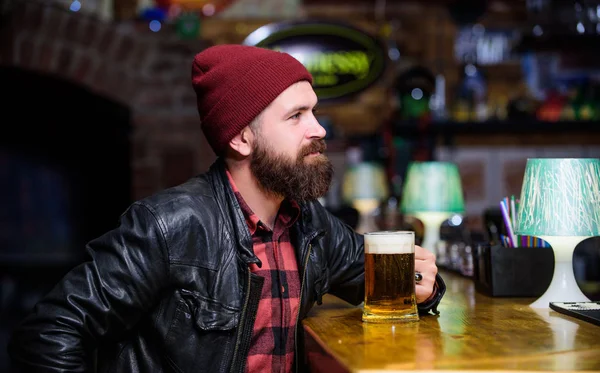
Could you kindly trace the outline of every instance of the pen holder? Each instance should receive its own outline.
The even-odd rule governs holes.
[[[473,277],[477,291],[493,297],[537,297],[542,295],[551,281],[554,269],[554,256],[551,248],[537,247],[524,247],[508,248],[498,245],[478,244],[473,251],[473,258],[474,270]]]

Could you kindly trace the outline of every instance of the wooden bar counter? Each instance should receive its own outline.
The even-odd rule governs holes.
[[[324,297],[322,305],[314,307],[304,322],[307,356],[311,373],[368,372],[443,371],[557,371],[600,371],[600,327],[547,309],[542,310],[530,308],[531,298],[492,298],[476,292],[472,280],[446,271],[440,271],[447,285],[447,291],[439,307],[440,315],[422,316],[419,322],[404,324],[368,324],[361,321],[361,307],[355,307],[331,295]]]

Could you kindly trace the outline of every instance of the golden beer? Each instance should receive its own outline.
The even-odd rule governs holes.
[[[415,290],[415,281],[414,232],[402,231],[395,232],[377,232],[365,234],[365,299],[362,318],[364,322],[419,321]]]

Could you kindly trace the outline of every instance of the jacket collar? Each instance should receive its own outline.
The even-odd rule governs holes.
[[[242,260],[247,263],[256,263],[260,266],[260,260],[255,256],[252,248],[253,246],[251,236],[241,208],[228,181],[226,173],[226,164],[220,156],[209,169],[208,175],[214,189],[215,198],[220,208],[220,212],[222,216],[220,220],[224,225],[222,228],[224,233],[229,235],[233,241],[237,243],[238,252]]]
[[[251,236],[241,208],[235,196],[227,177],[225,161],[220,156],[210,167],[208,174],[215,192],[215,197],[220,207],[220,211],[223,216],[224,228],[237,244],[241,259],[247,263],[256,263],[260,266],[260,261],[254,254]],[[318,229],[312,225],[312,217],[308,202],[299,203],[301,213],[296,223],[305,236],[310,237],[314,235]]]

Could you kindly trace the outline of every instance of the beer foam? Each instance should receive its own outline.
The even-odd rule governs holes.
[[[364,236],[365,240],[365,253],[376,254],[399,254],[414,253],[414,232],[398,234],[391,232],[387,234],[385,233],[367,234]]]

